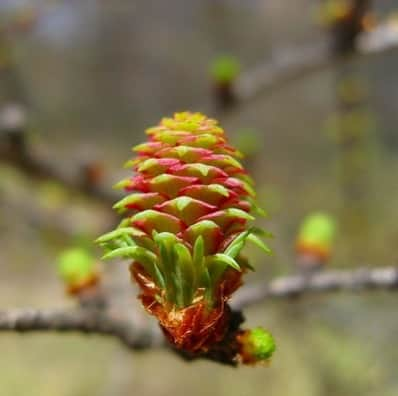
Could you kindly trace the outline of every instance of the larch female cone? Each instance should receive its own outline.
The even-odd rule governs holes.
[[[193,353],[204,353],[225,337],[229,325],[230,313],[227,301],[231,295],[241,284],[242,274],[251,268],[240,253],[246,242],[251,241],[266,252],[271,252],[258,236],[266,233],[256,228],[248,228],[248,222],[254,220],[252,212],[261,212],[254,202],[253,183],[238,160],[242,155],[228,144],[223,130],[216,121],[198,113],[176,113],[173,118],[163,118],[158,126],[148,129],[149,142],[133,147],[138,156],[125,164],[135,170],[136,175],[116,185],[131,193],[114,205],[115,209],[126,216],[117,229],[99,238],[98,242],[108,251],[103,258],[121,257],[134,259],[129,270],[141,289],[140,299],[147,311],[157,317],[166,336],[175,347]]]

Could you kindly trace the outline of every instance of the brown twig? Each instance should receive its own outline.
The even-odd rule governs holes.
[[[228,354],[228,351],[222,350],[212,351],[212,353],[195,356],[191,356],[181,351],[172,348],[162,336],[160,332],[155,332],[154,328],[139,329],[131,320],[113,317],[100,310],[89,309],[63,310],[44,310],[29,308],[21,308],[23,309],[0,310],[0,331],[8,331],[20,333],[50,331],[66,333],[80,333],[94,335],[101,335],[112,336],[116,338],[129,349],[137,351],[160,347],[167,347],[185,360],[190,361],[197,359],[206,359],[230,366],[234,366],[238,363],[233,360],[233,354]]]
[[[261,283],[254,285],[250,285],[238,291],[236,297],[231,304],[234,309],[239,309],[263,302],[266,298],[275,298],[282,299],[288,297],[314,293],[326,293],[338,291],[382,290],[398,289],[398,267],[385,267],[375,269],[361,268],[351,271],[328,271],[322,272],[308,276],[298,275],[277,278],[269,283]]]
[[[127,320],[109,316],[109,315],[97,310],[45,310],[26,308],[21,309],[13,309],[5,311],[0,311],[0,331],[31,332],[41,331],[74,332],[101,335],[110,335],[116,337],[127,347],[134,350],[139,350],[153,347],[161,344],[162,340],[147,330],[140,330]]]
[[[60,332],[71,332],[112,336],[118,339],[128,348],[134,350],[142,350],[167,345],[160,334],[147,328],[141,329],[134,325],[131,320],[120,317],[115,317],[105,312],[97,310],[45,310],[27,308],[23,309],[12,309],[0,311],[0,331],[25,332],[55,331]],[[383,290],[398,290],[398,267],[385,267],[387,268],[369,269],[362,268],[351,271],[330,271],[307,277],[299,275],[277,278],[268,284],[251,285],[241,290],[231,304],[235,311],[236,321],[238,325],[243,321],[239,310],[263,301],[268,298],[286,298],[299,295],[313,293],[326,293],[334,291]],[[174,351],[188,360],[202,358],[230,365],[235,365],[226,352],[220,349],[206,355],[196,356],[187,356],[178,351]]]

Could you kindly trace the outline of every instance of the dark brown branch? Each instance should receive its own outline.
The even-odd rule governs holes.
[[[373,269],[360,268],[352,271],[332,271],[322,272],[309,276],[297,275],[277,278],[269,283],[263,283],[247,286],[238,291],[236,297],[232,302],[232,307],[239,310],[252,305],[263,302],[266,298],[278,298],[282,299],[288,297],[314,293],[327,293],[337,291],[381,290],[385,290],[398,289],[398,267],[385,267]]]

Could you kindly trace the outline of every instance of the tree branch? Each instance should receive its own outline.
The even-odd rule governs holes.
[[[260,63],[252,69],[242,73],[235,83],[234,90],[234,95],[238,103],[242,103],[247,102],[255,98],[260,94],[264,92],[270,92],[273,88],[278,88],[290,82],[325,68],[329,65],[331,60],[329,44],[325,42],[315,44],[307,45],[275,51],[269,58]]]
[[[280,298],[280,299],[314,293],[325,293],[337,291],[381,290],[385,290],[398,289],[398,267],[386,267],[373,269],[361,268],[351,271],[330,271],[322,272],[308,276],[300,275],[296,275],[277,278],[268,284],[264,283],[260,283],[255,285],[248,285],[237,292],[236,297],[231,304],[234,309],[240,309],[263,302],[266,298]]]
[[[237,362],[232,359],[228,352],[220,351],[211,352],[195,356],[190,355],[174,348],[164,339],[160,332],[155,332],[155,329],[147,328],[142,330],[137,328],[131,320],[124,319],[113,317],[101,311],[92,309],[77,309],[72,311],[60,310],[44,310],[28,308],[21,308],[23,309],[0,310],[0,331],[7,331],[23,333],[26,332],[38,332],[47,331],[81,333],[87,334],[112,336],[116,338],[131,350],[144,350],[162,346],[167,347],[186,361],[192,361],[198,359],[205,359],[226,365],[232,366],[236,366]],[[237,316],[241,317],[238,312]]]
[[[0,311],[0,331],[29,332],[47,331],[66,332],[76,332],[80,333],[112,336],[118,339],[128,348],[134,350],[141,350],[168,345],[160,334],[148,328],[142,329],[129,320],[120,317],[116,317],[102,311],[92,309],[60,310],[45,310],[26,308],[24,309],[12,309]],[[268,298],[287,298],[300,295],[314,293],[326,293],[334,291],[383,290],[398,290],[398,266],[372,269],[361,268],[351,271],[328,271],[307,277],[299,275],[276,278],[268,284],[249,285],[241,290],[231,304],[236,316],[239,317],[241,309],[261,302]],[[236,362],[228,360],[223,355],[210,354],[197,357],[235,366]],[[188,360],[195,360],[195,356],[186,356],[181,351],[172,350]]]
[[[131,323],[123,319],[113,317],[100,311],[79,309],[73,310],[45,310],[26,308],[0,311],[0,331],[30,332],[45,331],[68,332],[78,332],[87,334],[106,335],[110,335],[116,337],[127,347],[134,350],[139,350],[153,347],[162,344],[161,338],[156,336],[147,330],[140,330]]]
[[[332,67],[339,63],[348,61],[354,58],[377,55],[391,51],[398,47],[398,28],[396,22],[391,21],[379,24],[376,28],[369,32],[361,33],[358,38],[355,50],[352,56],[346,57],[339,56],[337,52],[331,50],[331,43],[326,40],[319,43],[280,50],[254,68],[243,73],[237,80],[234,87],[234,97],[238,103],[245,103],[256,98],[263,93],[268,93],[274,89],[279,88],[289,83],[311,75],[312,73],[321,71]]]
[[[37,180],[53,180],[58,182],[68,189],[77,192],[105,203],[107,205],[112,205],[120,198],[120,194],[116,191],[105,188],[100,185],[87,186],[84,182],[85,181],[66,172],[60,167],[51,162],[31,153],[30,150],[26,150],[23,155],[18,155],[6,150],[0,150],[1,159],[20,169],[21,171]]]

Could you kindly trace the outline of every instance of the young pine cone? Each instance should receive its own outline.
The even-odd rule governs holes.
[[[122,181],[116,185],[130,193],[113,207],[126,217],[115,230],[99,238],[98,242],[108,251],[103,258],[123,257],[132,259],[130,270],[132,276],[141,288],[140,298],[146,310],[157,318],[168,340],[177,348],[190,353],[204,353],[223,340],[228,330],[230,313],[227,302],[231,295],[242,283],[242,275],[251,268],[247,261],[241,257],[240,253],[246,242],[251,241],[269,254],[269,249],[256,235],[265,233],[247,224],[255,218],[249,213],[262,211],[254,204],[253,183],[238,160],[242,155],[228,144],[223,130],[216,121],[198,113],[175,113],[174,118],[163,118],[159,125],[148,129],[149,141],[134,147],[137,157],[126,164],[137,172],[134,177]]]

